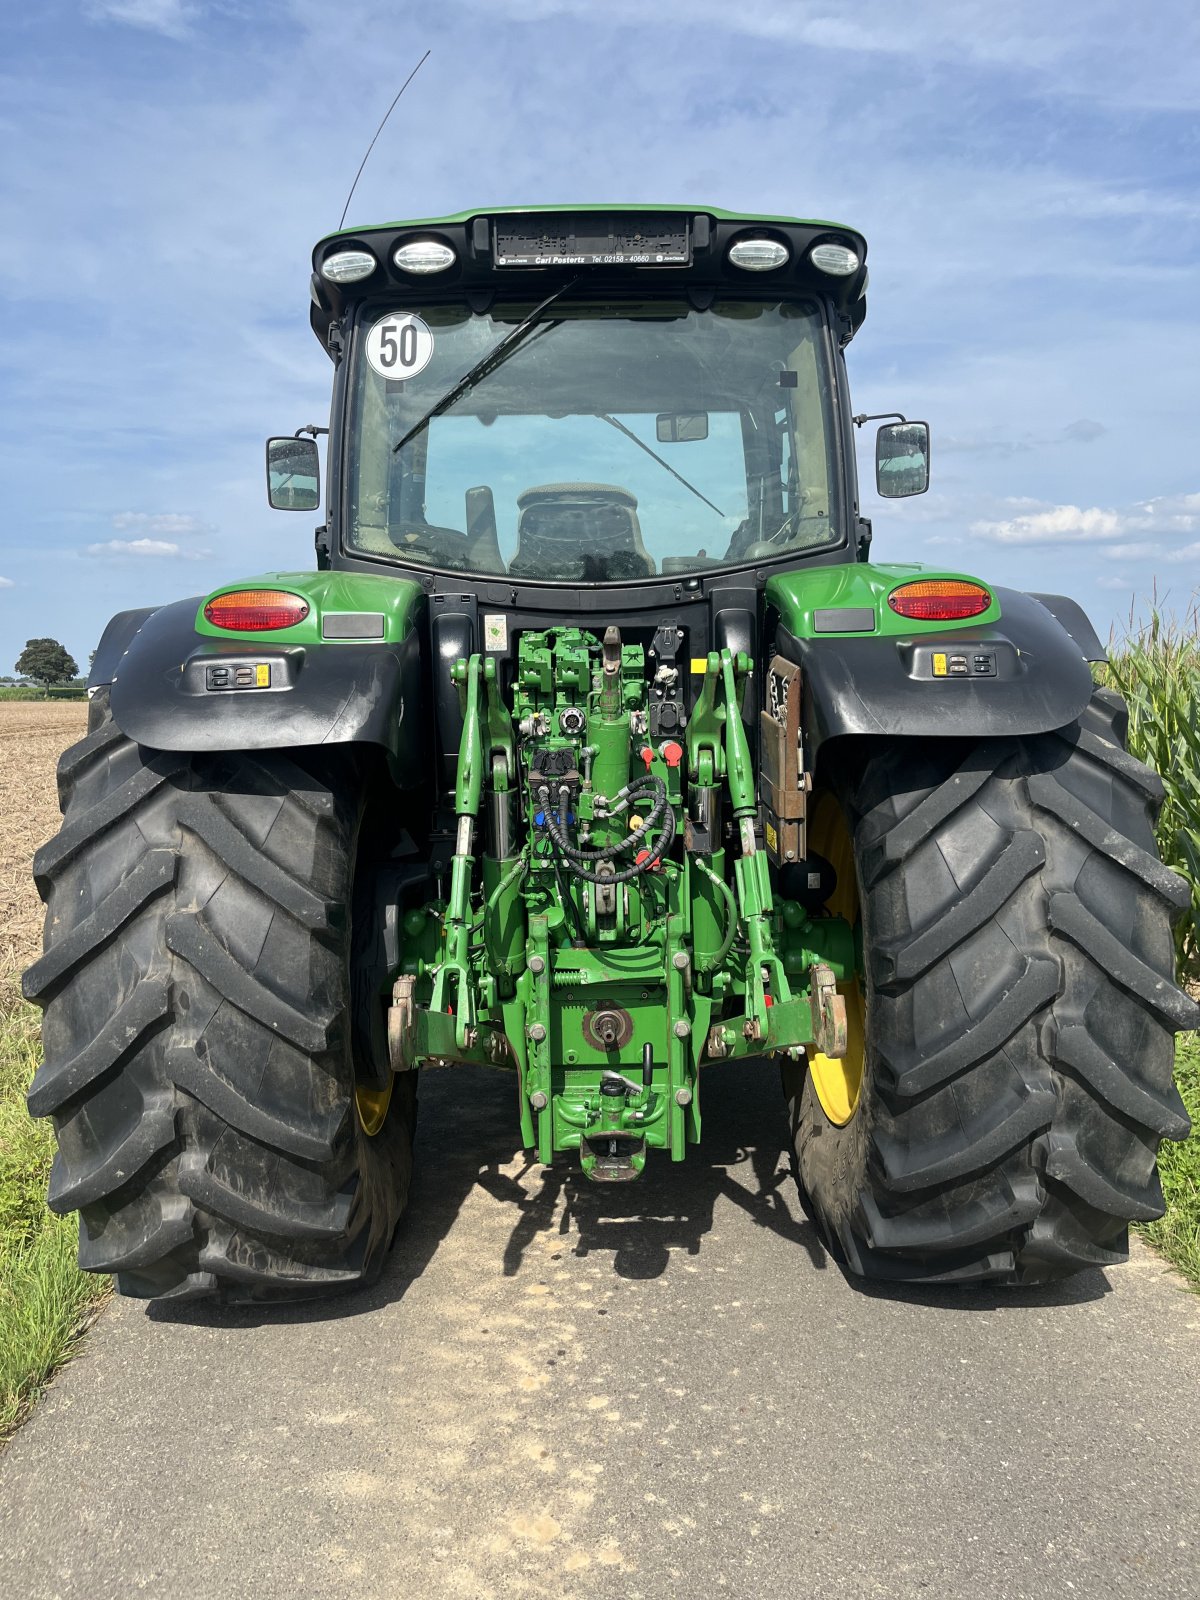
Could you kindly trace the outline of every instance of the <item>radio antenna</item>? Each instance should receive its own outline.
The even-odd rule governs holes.
[[[342,229],[357,184],[377,140],[401,97],[431,52],[427,49],[425,53],[410,72],[390,105],[366,150],[352,184],[337,228]]]

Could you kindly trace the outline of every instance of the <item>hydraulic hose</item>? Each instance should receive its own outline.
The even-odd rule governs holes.
[[[699,975],[706,975],[715,971],[723,964],[732,945],[736,930],[738,913],[733,893],[723,878],[715,872],[700,855],[691,855],[692,864],[698,868],[720,892],[727,905],[726,925],[721,945],[716,952],[695,963],[694,970]]]
[[[484,926],[485,938],[489,948],[495,947],[499,942],[496,938],[492,923],[495,911],[502,897],[528,871],[528,861],[523,854],[518,856],[510,869],[499,881],[489,896],[484,909]]]
[[[578,862],[595,862],[610,860],[636,846],[659,821],[665,811],[674,820],[668,800],[666,785],[660,778],[649,775],[626,787],[621,793],[622,809],[631,801],[646,793],[654,793],[655,799],[651,811],[638,827],[612,845],[594,850],[588,850],[572,845],[564,827],[554,821],[550,806],[550,789],[544,783],[539,790],[539,798],[543,805],[547,828],[554,841],[563,854]]]
[[[548,804],[549,792],[546,788],[542,793],[546,826],[553,841],[565,857],[574,875],[590,883],[605,885],[627,882],[657,866],[673,842],[676,830],[674,811],[669,802],[665,784],[659,779],[651,777],[631,786],[624,792],[630,799],[648,791],[648,785],[653,785],[656,796],[655,804],[645,821],[616,844],[593,852],[580,849],[572,844],[565,828],[555,821]],[[636,846],[661,817],[662,832],[658,841],[646,858],[621,870],[606,874],[589,871],[586,863],[611,861],[616,855]]]

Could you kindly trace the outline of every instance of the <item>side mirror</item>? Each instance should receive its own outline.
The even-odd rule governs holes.
[[[304,437],[279,437],[268,439],[266,447],[268,502],[275,509],[309,511],[318,510],[320,503],[319,457],[316,439]]]
[[[658,442],[687,442],[703,440],[709,436],[709,422],[707,413],[696,413],[660,414],[656,416],[656,434]]]
[[[876,476],[878,493],[884,498],[901,498],[926,492],[929,486],[930,438],[927,422],[906,422],[887,423],[878,430],[876,442]]]

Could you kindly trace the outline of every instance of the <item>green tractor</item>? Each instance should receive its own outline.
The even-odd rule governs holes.
[[[34,863],[47,911],[45,949],[24,989],[44,1010],[44,1060],[28,1100],[58,1133],[50,1206],[80,1212],[80,1261],[137,1297],[297,1298],[364,1284],[378,1276],[409,1194],[418,1071],[483,1065],[511,1074],[513,1130],[541,1162],[571,1161],[584,1181],[622,1184],[702,1142],[702,1066],[779,1063],[801,1185],[836,1257],[853,1275],[906,1282],[1036,1283],[1124,1257],[1128,1222],[1162,1214],[1156,1146],[1188,1129],[1172,1076],[1173,1037],[1199,1010],[1173,983],[1171,920],[1188,891],[1154,853],[1158,778],[1126,753],[1122,702],[1092,681],[1104,653],[1079,605],[934,567],[873,564],[855,478],[853,416],[843,352],[865,316],[866,241],[844,225],[683,207],[493,210],[334,233],[314,250],[311,323],[334,368],[330,424],[267,443],[270,503],[307,512],[321,506],[316,435],[329,432],[315,571],[271,573],[110,621],[92,667],[89,731],[58,769],[65,825]],[[928,428],[897,416],[876,435],[880,494],[918,494],[928,486]]]

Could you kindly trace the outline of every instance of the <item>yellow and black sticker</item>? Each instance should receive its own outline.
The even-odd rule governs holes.
[[[932,672],[935,677],[944,677],[948,675],[947,654],[942,652],[935,652],[932,656]]]

